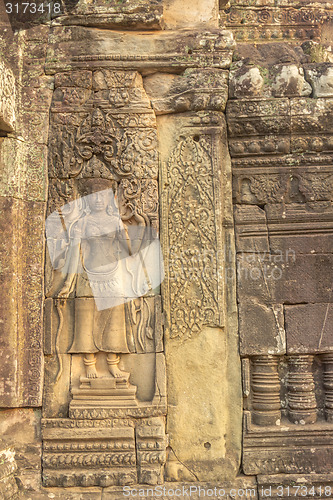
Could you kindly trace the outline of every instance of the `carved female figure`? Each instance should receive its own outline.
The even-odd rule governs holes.
[[[109,181],[101,179],[91,179],[85,182],[85,196],[83,200],[86,206],[84,213],[71,225],[69,253],[67,257],[67,273],[62,288],[58,294],[58,298],[67,298],[75,290],[75,309],[74,338],[68,353],[82,353],[88,379],[98,377],[96,369],[96,353],[100,351],[106,352],[108,368],[113,377],[129,377],[118,366],[121,354],[131,352],[127,341],[125,315],[126,287],[126,257],[136,254],[139,250],[142,243],[146,222],[134,205],[131,214],[121,219],[111,198],[113,194]],[[135,224],[135,238],[130,239],[126,225],[121,222],[125,219]]]

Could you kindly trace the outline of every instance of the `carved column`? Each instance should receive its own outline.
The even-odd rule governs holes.
[[[280,388],[280,384],[278,372],[278,356],[263,355],[253,357],[252,362],[252,372],[251,383],[253,394],[252,400],[253,408],[252,414],[254,423],[261,426],[270,425],[275,425],[280,421],[281,417]]]
[[[333,353],[328,353],[321,356],[321,359],[323,363],[324,372],[323,377],[323,381],[325,392],[325,416],[327,421],[333,422]]]
[[[288,357],[288,377],[287,381],[288,395],[288,407],[289,419],[295,423],[314,423],[317,419],[317,405],[314,391],[315,387],[312,370],[313,356],[311,355],[293,355]]]

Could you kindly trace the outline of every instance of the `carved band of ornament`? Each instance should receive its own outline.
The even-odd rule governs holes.
[[[60,419],[42,419],[41,424],[42,429],[52,429],[85,428],[99,428],[130,427],[134,427],[134,423],[132,420],[123,418],[119,419],[115,418],[113,419],[84,420]]]
[[[105,454],[101,453],[97,454],[87,453],[78,454],[80,453],[43,454],[43,464],[44,468],[59,468],[86,467],[123,466],[136,465],[136,457],[135,452],[130,453],[119,453]]]
[[[140,452],[143,451],[154,451],[154,449],[161,449],[165,448],[165,445],[164,440],[161,440],[161,442],[153,442],[145,443],[147,442],[141,443],[143,442],[137,442],[137,448]]]
[[[312,136],[306,137],[293,137],[291,138],[282,136],[270,137],[269,138],[262,136],[257,139],[257,138],[248,137],[239,139],[233,139],[229,141],[230,154],[232,158],[241,156],[282,154],[307,152],[308,153],[312,151],[316,153],[322,152],[329,153],[333,152],[333,140],[332,136],[323,136],[317,137]],[[254,127],[260,128],[265,127],[265,123],[258,122]],[[241,128],[242,124],[238,124],[237,127]],[[286,126],[283,133],[287,131],[287,126]],[[258,130],[254,132],[259,133],[262,131]],[[271,132],[277,133],[277,131],[275,130]]]
[[[328,353],[321,356],[321,359],[324,367],[323,382],[325,393],[325,416],[327,421],[333,422],[333,353]]]
[[[288,363],[288,375],[287,379],[288,399],[288,411],[289,419],[295,423],[314,423],[317,419],[317,406],[315,394],[315,387],[312,368],[313,360],[314,356],[310,355],[293,355],[287,357]]]
[[[294,40],[297,39],[301,40],[314,39],[319,37],[320,31],[318,27],[304,27],[300,26],[295,28],[291,25],[283,28],[272,26],[266,29],[262,29],[258,27],[236,27],[232,28],[236,42],[242,42],[246,41],[248,42],[260,40],[273,40],[273,41],[290,39]]]
[[[116,442],[114,441],[108,441],[104,438],[103,441],[87,441],[85,440],[73,442],[61,442],[43,441],[43,450],[46,451],[101,451],[110,450],[118,452],[121,450],[128,450],[135,449],[135,444],[127,442],[121,442],[118,438]]]
[[[70,418],[79,419],[103,419],[112,417],[121,418],[130,416],[135,417],[162,416],[166,414],[166,406],[148,406],[140,408],[137,407],[125,409],[119,408],[91,409],[77,409],[69,408]]]
[[[275,425],[281,420],[280,383],[278,371],[278,363],[279,357],[268,355],[266,356],[256,356],[252,358],[252,371],[251,376],[252,398],[252,408],[253,406],[252,417],[253,423],[263,426],[271,425]]]
[[[151,464],[164,464],[166,461],[166,453],[167,452],[164,451],[160,452],[148,452],[144,453],[140,452],[138,455],[138,462],[140,465]]]
[[[132,467],[128,467],[128,468],[115,471],[108,469],[95,470],[89,471],[85,470],[74,472],[64,472],[66,471],[56,472],[48,469],[44,470],[43,481],[43,485],[49,487],[66,487],[83,486],[81,487],[98,486],[105,487],[119,485],[131,484],[135,483],[137,479],[136,470]]]
[[[281,173],[277,174],[271,173],[254,175],[248,174],[234,176],[234,191],[237,203],[278,203],[287,200],[292,200],[296,197],[295,188],[297,186],[299,196],[303,196],[307,202],[322,201],[331,201],[333,198],[333,174],[327,173],[306,173],[293,175]]]
[[[245,128],[248,123],[248,117],[262,119],[270,118],[276,121],[277,116],[276,115],[289,117],[290,113],[290,106],[289,99],[285,98],[278,98],[280,99],[271,98],[262,100],[258,100],[240,99],[228,102],[227,113],[228,122],[233,119],[235,120],[235,125],[238,125],[240,118],[245,118],[246,121],[243,126]],[[233,126],[234,122],[232,122]]]
[[[304,168],[309,167],[315,168],[319,166],[326,170],[331,170],[331,166],[333,161],[333,155],[325,154],[317,155],[315,153],[308,155],[299,155],[293,154],[281,156],[269,157],[270,156],[262,157],[256,157],[234,158],[232,160],[233,171],[243,169],[257,169],[262,168],[274,170],[276,173],[276,170],[285,167],[292,167],[296,168],[301,166]]]
[[[247,25],[265,25],[282,26],[282,27],[291,25],[291,27],[298,25],[313,26],[326,20],[331,18],[332,14],[324,10],[312,9],[264,8],[266,9],[231,8],[227,15],[223,15],[221,16],[225,23],[226,27],[242,26]]]

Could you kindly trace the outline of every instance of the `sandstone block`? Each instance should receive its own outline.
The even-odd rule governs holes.
[[[313,91],[313,98],[329,97],[333,97],[333,63],[328,63],[314,64],[310,64],[305,66],[305,74],[307,81],[311,84]]]
[[[297,255],[292,250],[285,253],[258,256],[254,254],[244,254],[238,257],[238,298],[240,302],[250,299],[256,299],[266,304],[279,303],[295,304],[304,302],[315,303],[327,303],[332,301],[332,269],[333,259],[332,254],[306,255]]]
[[[236,247],[238,252],[269,252],[269,246],[267,225],[265,212],[260,207],[245,205],[235,205],[234,213],[235,221]]]
[[[304,304],[285,306],[285,325],[287,341],[287,354],[304,353],[312,353],[327,352],[333,350],[332,346],[333,338],[333,305],[329,304]]]
[[[252,301],[244,304],[239,303],[239,321],[240,343],[240,353],[244,356],[249,356],[267,354],[285,354],[286,350],[286,342],[284,325],[283,306],[280,304],[265,305]]]
[[[273,67],[270,72],[273,80],[272,85],[272,95],[276,97],[293,96],[310,96],[312,92],[312,88],[311,87],[304,77],[304,71],[302,67],[293,64],[289,65],[278,65]]]

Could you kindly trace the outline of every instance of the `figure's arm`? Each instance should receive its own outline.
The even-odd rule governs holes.
[[[123,224],[123,232],[125,237],[119,239],[122,245],[129,253],[129,255],[133,255],[139,251],[144,237],[146,225],[146,221],[144,217],[137,212],[136,208],[133,208],[132,213],[128,216],[122,218],[122,221],[132,219],[138,223],[137,225],[127,228],[125,224]],[[133,234],[127,234],[130,232]]]
[[[67,261],[66,277],[64,281],[63,285],[58,294],[58,298],[67,298],[73,290],[75,285],[77,274],[79,270],[80,258],[81,230],[81,228],[78,224],[73,230],[73,234],[70,238],[70,246],[68,252],[66,261]]]

